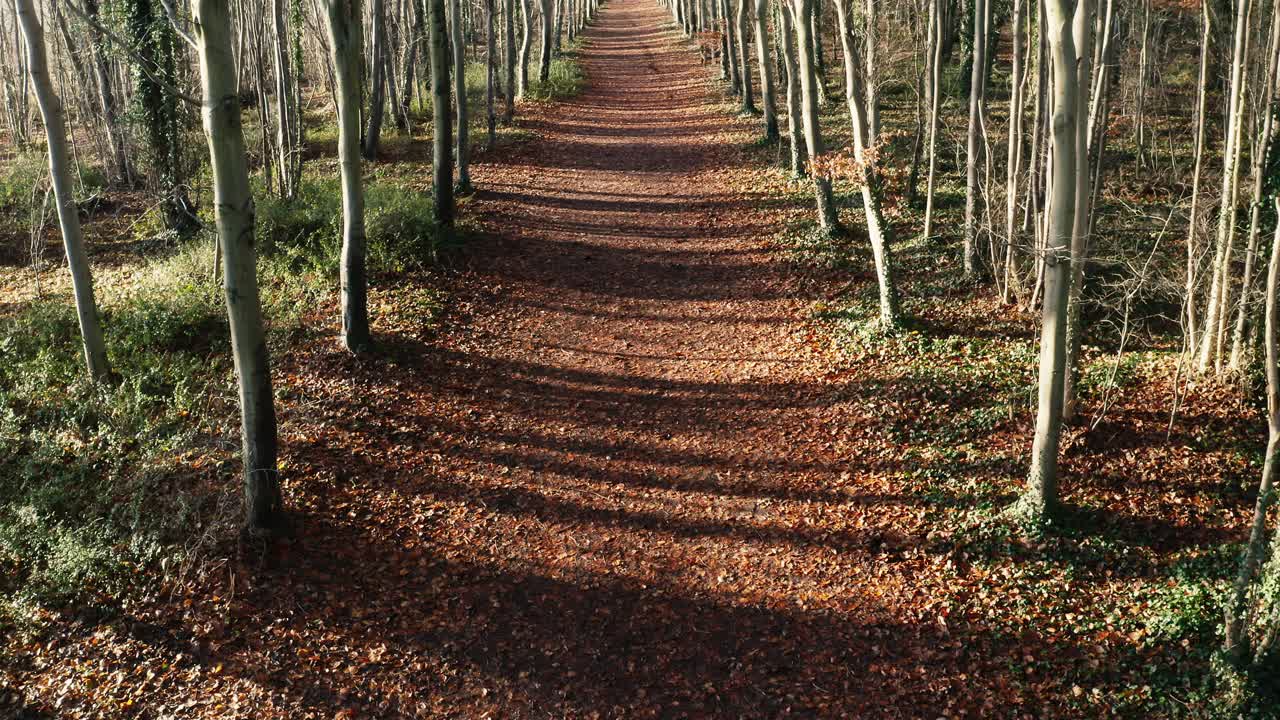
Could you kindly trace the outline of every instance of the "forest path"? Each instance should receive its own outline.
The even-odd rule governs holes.
[[[290,601],[311,608],[324,591],[342,594],[360,612],[321,626],[380,658],[375,673],[409,679],[435,716],[524,718],[635,717],[915,716],[912,707],[943,707],[936,693],[949,681],[916,673],[922,646],[934,662],[959,648],[941,634],[914,577],[931,561],[913,549],[920,498],[899,494],[892,481],[894,462],[871,431],[864,388],[839,380],[804,319],[811,304],[770,242],[781,222],[780,200],[749,187],[754,172],[742,150],[759,128],[725,114],[701,61],[654,0],[611,0],[585,34],[586,87],[573,100],[537,107],[521,124],[536,134],[527,144],[479,157],[472,174],[479,192],[463,212],[479,218],[485,232],[468,246],[467,271],[454,297],[468,319],[401,363],[377,368],[331,350],[322,362],[344,364],[362,377],[313,418],[326,445],[291,443],[291,455],[312,462],[338,444],[353,451],[322,464],[349,466],[331,490],[312,485],[289,489],[298,506],[315,505],[308,552],[325,570]],[[350,418],[348,393],[365,407]]]

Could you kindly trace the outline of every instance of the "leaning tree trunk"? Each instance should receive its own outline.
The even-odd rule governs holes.
[[[1038,406],[1027,492],[1022,502],[1027,516],[1035,521],[1053,517],[1058,505],[1057,460],[1062,421],[1063,388],[1066,365],[1066,320],[1071,264],[1070,246],[1075,212],[1078,78],[1076,48],[1071,32],[1071,0],[1046,0],[1045,32],[1051,51],[1054,75],[1052,121],[1053,143],[1052,191],[1045,251],[1044,291],[1040,348]]]
[[[459,0],[449,0],[452,17],[451,27],[454,77],[454,100],[456,107],[455,138],[455,155],[458,171],[456,191],[465,194],[471,193],[472,189],[469,173],[469,120],[465,79],[465,65],[463,25],[463,19]]]
[[[846,99],[851,119],[856,160],[863,175],[860,182],[868,233],[875,263],[879,292],[880,324],[889,330],[900,325],[900,313],[890,245],[890,229],[882,211],[882,179],[873,156],[868,151],[870,132],[868,120],[869,113],[862,104],[869,98],[862,75],[862,67],[849,20],[848,0],[836,0],[836,4],[845,71]],[[869,78],[873,84],[876,78]]]
[[[762,88],[761,89],[765,127],[765,140],[771,142],[777,140],[779,136],[775,95],[775,84],[772,64],[770,58],[767,18],[769,4],[768,0],[755,0],[755,36]]]
[[[334,70],[339,133],[338,144],[343,206],[343,230],[340,263],[342,343],[350,351],[359,352],[367,349],[371,343],[367,306],[366,242],[364,214],[364,195],[360,151],[360,94],[359,85],[363,44],[359,3],[352,0],[325,0],[325,7],[331,57]]]
[[[203,121],[211,157],[216,225],[225,266],[224,285],[241,408],[246,520],[245,527],[252,534],[265,534],[281,528],[283,511],[277,467],[277,430],[267,348],[256,270],[254,201],[251,194],[227,4],[219,0],[199,0],[192,7],[204,96]]]
[[[453,164],[451,152],[452,126],[447,48],[446,11],[445,0],[428,0],[429,44],[433,117],[433,206],[434,220],[438,228],[447,233],[452,231],[455,212],[453,188]]]
[[[383,0],[372,0],[371,9],[373,42],[371,52],[372,77],[370,85],[370,106],[367,126],[362,153],[366,159],[376,159],[384,113],[385,93],[386,33]]]
[[[92,380],[104,380],[110,372],[105,343],[97,311],[89,262],[85,252],[77,205],[72,191],[64,115],[62,103],[55,93],[48,73],[47,56],[43,33],[32,0],[16,0],[15,9],[27,51],[27,66],[45,128],[51,180],[71,278],[87,371]]]
[[[811,161],[819,158],[825,153],[819,121],[818,83],[815,73],[811,16],[814,10],[814,0],[790,0],[794,3],[800,83],[802,92],[802,114],[806,143]],[[817,217],[820,228],[827,233],[837,232],[839,227],[831,181],[821,173],[814,172],[812,176],[815,190]]]
[[[1254,582],[1267,550],[1267,516],[1277,496],[1275,485],[1276,466],[1280,459],[1280,351],[1277,325],[1280,321],[1280,230],[1278,227],[1271,251],[1266,290],[1264,339],[1268,421],[1268,439],[1250,535],[1242,555],[1240,568],[1225,609],[1224,649],[1227,658],[1240,668],[1253,659],[1249,631],[1251,616],[1249,601]],[[1272,197],[1275,210],[1280,213],[1280,197]]]
[[[978,274],[978,223],[979,165],[982,153],[981,145],[986,99],[987,36],[986,31],[989,9],[988,0],[973,0],[973,53],[970,84],[969,119],[967,136],[966,197],[964,223],[963,265],[965,278],[975,278]]]
[[[807,174],[805,165],[807,153],[803,133],[801,110],[801,93],[791,5],[785,1],[780,3],[780,26],[779,35],[781,39],[784,63],[786,67],[788,123],[788,135],[790,147],[791,169],[793,177],[800,178]]]

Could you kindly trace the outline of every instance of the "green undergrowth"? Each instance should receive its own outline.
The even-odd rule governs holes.
[[[222,287],[213,281],[213,245],[207,234],[140,262],[124,277],[100,274],[96,289],[115,380],[95,385],[84,378],[78,325],[69,292],[49,294],[18,309],[0,325],[0,598],[0,622],[30,617],[32,608],[111,598],[157,574],[141,568],[176,567],[201,553],[201,543],[226,534],[238,519],[238,415]],[[336,297],[341,214],[340,190],[337,181],[308,179],[290,202],[257,192],[260,285],[273,356],[287,354],[292,341],[308,331],[308,315]],[[379,305],[421,310],[425,320],[434,317],[440,305],[433,291],[398,278],[430,268],[446,243],[433,229],[429,195],[397,187],[376,184],[368,188],[366,219],[375,332]]]

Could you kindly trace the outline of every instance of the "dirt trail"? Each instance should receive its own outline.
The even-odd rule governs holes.
[[[464,211],[480,218],[488,234],[471,246],[461,302],[472,317],[409,360],[377,368],[329,350],[324,372],[357,379],[329,399],[303,402],[329,438],[289,438],[294,475],[345,465],[330,483],[302,482],[288,491],[303,509],[315,503],[304,541],[313,572],[287,572],[273,592],[294,627],[339,657],[377,655],[357,704],[371,710],[383,704],[451,717],[636,717],[915,716],[914,709],[945,707],[946,672],[920,674],[914,648],[926,647],[933,663],[961,653],[906,581],[930,560],[912,548],[919,500],[896,495],[869,421],[810,341],[803,318],[811,298],[798,295],[770,242],[779,213],[761,212],[762,196],[733,185],[750,130],[717,107],[708,73],[653,0],[611,0],[586,34],[586,87],[579,96],[523,120],[536,139],[476,164],[472,175],[481,191]],[[307,676],[320,687],[289,700],[321,712],[342,682]],[[366,409],[350,417],[347,394],[360,398]]]

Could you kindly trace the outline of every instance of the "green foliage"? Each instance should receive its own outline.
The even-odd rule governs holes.
[[[340,182],[335,179],[306,179],[292,200],[282,200],[267,193],[258,193],[257,215],[259,240],[264,261],[278,267],[283,274],[318,273],[336,280],[341,246],[342,203]],[[397,273],[424,268],[434,262],[446,239],[435,229],[430,194],[405,189],[396,185],[367,183],[365,187],[365,223],[369,271],[374,275]]]
[[[576,49],[566,48],[560,55],[552,60],[547,81],[541,82],[534,77],[526,94],[531,98],[546,101],[557,101],[573,97],[581,91],[585,78],[578,62]]]

